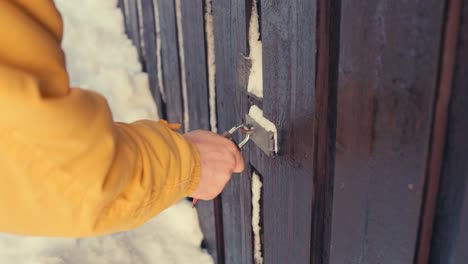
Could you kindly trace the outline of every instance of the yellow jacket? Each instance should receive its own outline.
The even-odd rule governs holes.
[[[62,35],[62,23],[60,15],[51,0],[1,0],[0,5],[0,232],[21,234],[72,237],[90,236],[131,229],[143,223],[178,200],[194,192],[200,177],[200,162],[196,148],[172,130],[178,128],[165,122],[139,121],[131,124],[114,123],[106,100],[99,94],[77,88],[70,88],[64,60],[64,55],[60,47]]]

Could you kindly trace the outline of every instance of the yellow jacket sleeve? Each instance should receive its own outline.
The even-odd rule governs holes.
[[[91,236],[131,229],[143,223],[183,197],[192,194],[200,179],[200,163],[197,150],[180,135],[172,131],[177,127],[163,122],[144,120],[129,124],[113,122],[111,113],[105,99],[97,93],[76,88],[70,88],[64,62],[64,55],[60,47],[62,32],[62,23],[60,15],[51,0],[0,1],[0,232],[33,235],[72,237]]]

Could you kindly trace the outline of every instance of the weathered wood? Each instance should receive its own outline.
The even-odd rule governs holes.
[[[447,138],[445,151],[443,173],[441,177],[432,242],[430,258],[430,263],[439,264],[451,264],[466,263],[468,256],[468,252],[466,248],[468,244],[468,152],[467,144],[468,120],[466,116],[468,109],[468,4],[463,1],[462,16],[456,53],[456,64],[448,119]]]
[[[155,101],[160,118],[166,118],[165,106],[160,90],[158,79],[160,77],[157,66],[157,51],[156,36],[155,19],[153,1],[151,0],[137,0],[141,2],[142,12],[141,12],[143,23],[143,39],[141,40],[144,44],[144,60],[146,63],[146,70],[148,74],[149,80],[150,90]]]
[[[242,87],[245,87],[245,72],[243,72],[243,65],[244,57],[247,53],[246,22],[246,7],[244,1],[227,0],[215,0],[211,3],[213,5],[215,44],[216,66],[216,90],[217,98],[218,130],[222,132],[241,122],[246,111],[247,104],[246,99],[241,96]],[[240,180],[246,175],[234,175],[224,190],[221,196],[222,206],[223,230],[225,253],[224,260],[226,264],[243,263],[240,259],[247,255],[251,256],[251,253],[244,253],[245,250],[251,249],[251,244],[247,245],[244,238],[245,231],[251,233],[250,224],[247,228],[242,221],[243,217],[243,213],[240,201]]]
[[[435,105],[430,146],[430,153],[428,159],[427,177],[426,179],[422,212],[419,230],[418,249],[415,263],[422,264],[428,263],[435,212],[440,178],[442,169],[444,150],[446,139],[446,134],[448,114],[454,74],[456,58],[457,42],[458,38],[462,4],[462,0],[453,0],[448,2],[444,24],[443,42],[440,54],[439,81],[436,101]]]
[[[313,115],[315,76],[315,62],[316,40],[315,36],[316,14],[316,1],[296,0],[292,1],[261,1],[261,25],[263,52],[263,81],[264,93],[263,108],[265,117],[277,125],[280,155],[274,159],[269,158],[254,145],[250,144],[250,158],[253,165],[263,177],[263,219],[264,263],[310,263],[313,189]]]
[[[139,28],[139,17],[137,5],[137,0],[123,0],[118,2],[119,3],[124,13],[125,27],[125,31],[127,35],[132,41],[137,50],[140,61],[144,64],[144,60],[141,48]]]
[[[182,0],[181,5],[182,23],[184,47],[186,81],[187,89],[189,124],[187,129],[192,130],[201,129],[206,130],[210,130],[209,92],[207,74],[208,74],[207,57],[205,39],[204,10],[204,2],[201,0]],[[221,221],[215,219],[215,201],[200,201],[197,206],[201,228],[204,234],[204,245],[210,254],[213,256],[215,263],[218,263],[217,250],[217,238],[216,221]],[[217,231],[222,233],[222,230]]]
[[[467,75],[468,5],[464,3],[460,37],[456,57],[446,39],[457,32],[450,25],[452,4],[462,0],[449,0],[447,6],[441,1],[365,0],[335,1],[318,0],[264,1],[213,0],[216,61],[216,80],[218,125],[221,132],[241,123],[251,104],[262,108],[266,117],[277,125],[280,145],[280,156],[272,160],[251,143],[242,150],[248,167],[242,175],[234,175],[218,200],[198,203],[200,223],[206,238],[204,244],[217,263],[253,263],[251,172],[256,169],[263,177],[262,217],[263,253],[265,263],[426,263],[431,241],[430,263],[463,263],[468,257],[464,247],[468,242],[468,191],[465,138],[468,130],[465,114],[468,110]],[[138,49],[140,58],[149,74],[151,90],[161,112],[166,108],[168,121],[183,123],[183,102],[175,4],[173,0],[119,0],[119,5],[124,5],[127,32]],[[189,129],[210,129],[206,48],[204,26],[204,0],[181,0],[182,24],[189,121]],[[246,91],[249,69],[247,36],[251,7],[254,2],[260,2],[260,15],[263,50],[264,99],[250,97]],[[153,3],[160,9],[163,71],[162,77],[168,99],[165,107],[159,91]],[[457,60],[446,135],[443,114],[447,114],[448,96],[446,91],[452,81],[447,74],[452,72],[453,61],[446,61],[446,52]],[[138,20],[137,3],[142,5],[143,24]],[[447,140],[443,162],[441,156],[445,136]],[[444,163],[438,196],[438,176]],[[435,212],[435,218],[432,241],[432,218]],[[142,39],[139,30],[142,25],[144,30]]]
[[[218,263],[217,258],[218,260],[217,254],[218,256],[217,247],[217,241],[215,213],[214,201],[199,201],[197,204],[197,210],[199,218],[200,226],[204,236],[203,242],[203,246],[213,258],[215,263]]]
[[[184,123],[183,112],[183,101],[181,81],[180,64],[178,45],[177,25],[176,19],[175,4],[174,0],[158,0],[154,3],[158,5],[159,12],[161,36],[161,53],[164,89],[166,97],[166,109],[168,121],[182,124]]]
[[[205,40],[204,19],[204,4],[202,0],[182,0],[181,5],[182,23],[184,46],[186,83],[187,88],[189,115],[190,124],[195,124],[198,128],[210,130],[209,113],[209,98],[207,61]],[[189,125],[189,130],[197,129]]]
[[[333,177],[335,146],[336,120],[336,91],[337,87],[340,23],[341,1],[335,1],[319,0],[317,3],[317,73],[316,73],[314,121],[313,147],[314,163],[314,187],[312,217],[311,256],[311,263],[316,264],[329,263],[330,236],[333,189]]]
[[[373,1],[354,0],[342,2],[337,120],[337,145],[335,164],[330,263],[412,263],[415,257],[420,213],[426,172],[437,79],[439,54],[443,21],[444,3],[436,0],[420,1],[404,1],[382,0]]]
[[[253,170],[251,168],[247,167],[245,171],[239,176],[240,200],[240,224],[241,228],[240,231],[241,247],[240,251],[242,255],[238,256],[238,257],[235,263],[255,264],[253,261],[253,247],[254,243],[253,239],[252,218],[252,186],[251,188],[252,174]],[[244,156],[248,157],[247,151],[244,151]]]

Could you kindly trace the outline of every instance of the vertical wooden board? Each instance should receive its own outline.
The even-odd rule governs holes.
[[[317,42],[316,77],[314,111],[314,134],[312,135],[314,139],[314,180],[312,218],[311,251],[311,264],[317,264],[329,263],[329,259],[331,228],[331,221],[333,190],[333,177],[336,134],[336,97],[338,69],[341,1],[317,0]]]
[[[164,89],[166,97],[166,106],[167,118],[169,122],[176,122],[182,124],[184,123],[183,114],[183,101],[180,70],[180,62],[178,46],[178,40],[176,19],[175,6],[174,0],[157,0],[155,4],[158,4],[160,22],[161,36],[161,53]]]
[[[444,159],[444,149],[447,138],[446,134],[447,130],[451,95],[454,79],[454,75],[456,63],[456,55],[462,6],[463,6],[463,0],[451,0],[446,3],[444,18],[444,30],[441,45],[437,96],[434,106],[434,112],[430,145],[430,154],[428,158],[428,162],[426,179],[424,191],[424,199],[420,219],[417,253],[415,263],[422,264],[429,263],[431,240],[432,236],[437,205],[437,198]]]
[[[247,54],[246,25],[246,20],[245,1],[225,0],[214,0],[212,3],[213,7],[215,43],[216,67],[216,90],[217,100],[218,130],[221,132],[226,131],[241,122],[246,112],[247,100],[242,98],[241,89],[246,86],[245,79],[246,81],[243,63],[245,54]],[[241,258],[251,254],[244,251],[251,248],[251,245],[245,245],[245,241],[243,238],[246,231],[251,233],[251,229],[245,230],[245,226],[241,219],[243,219],[243,214],[240,195],[241,195],[240,184],[241,178],[245,175],[234,175],[225,188],[221,196],[222,206],[223,229],[224,243],[224,263],[230,264],[241,263]]]
[[[239,102],[235,88],[233,72],[235,65],[228,66],[226,62],[231,62],[233,59],[232,49],[233,43],[231,24],[230,0],[213,0],[213,16],[215,40],[215,62],[217,67],[216,78],[217,107],[218,119],[218,131],[226,131],[230,126],[240,118],[238,101]],[[240,247],[240,238],[239,234],[240,226],[240,210],[238,201],[239,193],[239,182],[237,177],[233,177],[226,186],[221,196],[222,206],[223,231],[224,263],[229,264],[236,263],[237,258],[241,256]]]
[[[204,26],[204,2],[201,0],[182,0],[181,5],[182,23],[184,46],[186,81],[190,124],[188,129],[204,129],[209,130],[209,112],[209,94],[207,74],[207,63]],[[197,127],[191,127],[192,123]]]
[[[182,23],[184,47],[185,65],[188,104],[189,124],[189,129],[194,130],[198,129],[209,130],[210,128],[209,94],[207,74],[207,60],[205,40],[204,9],[204,2],[201,0],[182,0],[181,5]],[[215,205],[214,201],[200,201],[197,205],[197,210],[199,215],[200,223],[204,236],[204,246],[213,257],[216,264],[217,262],[217,255],[216,222],[215,215]]]
[[[435,93],[437,84],[438,64],[442,30],[444,5],[443,1],[404,1],[382,0],[373,1],[353,0],[342,1],[337,118],[337,145],[335,165],[330,263],[412,263],[414,259],[426,167]]]
[[[247,164],[244,172],[239,176],[240,200],[240,234],[241,251],[242,255],[238,257],[237,263],[250,264],[254,264],[253,253],[253,246],[252,213],[252,197],[251,184],[252,174],[253,170]],[[247,150],[243,152],[244,157],[248,157]]]
[[[250,156],[253,165],[263,177],[263,207],[264,263],[310,263],[313,186],[313,106],[315,77],[316,27],[316,1],[295,0],[293,1],[261,1],[261,25],[263,52],[263,81],[264,93],[263,108],[265,117],[274,123],[278,130],[279,156],[273,159],[268,157],[252,143],[250,147],[251,151]]]
[[[249,157],[250,149],[251,144],[242,149],[242,154],[246,163],[246,167],[243,173],[239,175],[240,201],[240,236],[241,256],[236,263],[250,264],[254,264],[254,257],[252,219],[252,191],[251,184],[253,170]],[[248,39],[249,25],[252,6],[256,0],[245,0],[235,8],[235,18],[238,24],[238,39],[239,51],[233,55],[238,56],[239,64],[237,68],[238,85],[237,90],[239,92],[241,107],[241,120],[237,122],[243,122],[248,111],[249,101],[254,98],[247,96],[247,88],[250,71],[251,61],[247,59],[249,52]]]
[[[136,48],[139,56],[139,58],[142,63],[144,62],[142,54],[139,31],[139,15],[137,5],[137,0],[123,0],[121,3],[122,10],[124,13],[126,29],[126,33],[132,41]]]
[[[157,65],[157,52],[156,37],[155,18],[153,2],[152,0],[138,0],[141,2],[142,12],[141,12],[143,24],[143,39],[141,40],[144,44],[145,53],[146,70],[148,74],[149,80],[150,90],[155,101],[160,118],[165,118],[164,103],[160,90],[158,79],[163,77],[159,75]]]
[[[462,17],[456,55],[455,73],[448,119],[447,136],[444,159],[444,166],[440,184],[432,242],[430,259],[430,263],[439,264],[448,264],[465,263],[468,258],[468,252],[465,247],[468,243],[468,153],[466,136],[468,133],[468,120],[466,117],[468,110],[468,4],[464,3],[462,10]]]
[[[203,242],[203,246],[208,252],[212,256],[215,263],[219,263],[218,258],[217,245],[218,247],[217,240],[217,236],[216,223],[217,219],[214,217],[216,216],[215,211],[215,201],[199,201],[197,204],[197,211],[201,229],[203,233],[204,238]]]

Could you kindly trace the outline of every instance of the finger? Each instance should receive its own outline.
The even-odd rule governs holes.
[[[240,173],[244,170],[245,166],[245,163],[243,157],[240,152],[236,150],[234,153],[235,160],[236,164],[235,163],[234,170],[232,170],[236,173]]]

